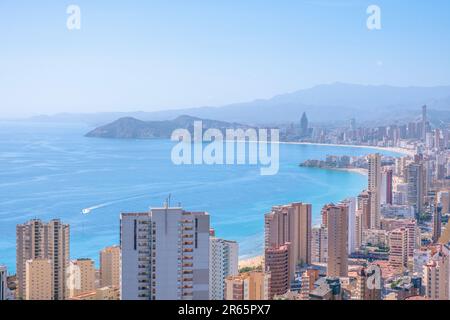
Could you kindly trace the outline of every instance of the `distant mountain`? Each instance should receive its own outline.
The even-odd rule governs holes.
[[[228,105],[220,107],[201,107],[195,108],[152,112],[110,113],[71,115],[64,114],[48,117],[33,118],[38,121],[54,121],[83,120],[90,124],[106,123],[118,118],[131,116],[144,120],[166,120],[187,114],[195,117],[232,122],[237,122],[255,125],[260,124],[300,121],[301,113],[306,112],[310,121],[315,122],[327,122],[346,121],[351,118],[355,118],[358,122],[379,120],[383,121],[406,120],[419,116],[421,106],[427,104],[430,110],[450,112],[450,86],[426,87],[369,86],[340,83],[333,84],[321,85],[312,88],[276,96],[270,99]]]
[[[173,120],[155,121],[144,121],[129,117],[121,118],[109,124],[97,128],[86,134],[87,137],[126,139],[145,139],[170,138],[173,131],[177,129],[186,129],[193,134],[194,121],[202,121],[203,129],[205,130],[212,128],[223,130],[231,128],[248,128],[248,126],[235,123],[230,123],[221,121],[202,119],[185,115],[182,115]]]

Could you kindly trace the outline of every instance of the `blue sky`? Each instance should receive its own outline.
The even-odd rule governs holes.
[[[102,0],[42,1],[0,0],[0,105],[3,117],[25,116],[44,113],[151,110],[225,104],[263,98],[321,84],[339,81],[363,84],[418,85],[429,86],[450,84],[450,1],[364,0],[151,0],[106,1]],[[366,9],[371,3],[381,7],[382,30],[369,31],[366,26]],[[66,7],[76,3],[81,9],[81,31],[69,31],[66,27]]]

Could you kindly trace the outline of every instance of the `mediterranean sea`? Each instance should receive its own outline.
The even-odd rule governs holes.
[[[180,205],[187,211],[207,211],[211,216],[211,225],[216,231],[218,237],[238,241],[240,245],[240,256],[244,258],[261,254],[263,249],[264,216],[273,206],[293,202],[306,202],[313,204],[313,216],[315,223],[320,222],[320,209],[324,204],[339,201],[358,194],[367,184],[367,178],[359,173],[299,167],[299,163],[307,159],[325,159],[327,154],[357,156],[378,152],[389,155],[397,154],[367,148],[280,144],[280,169],[278,175],[261,177],[258,165],[209,165],[175,166],[171,160],[171,149],[176,143],[168,140],[121,140],[89,138],[83,137],[91,128],[81,124],[30,123],[21,122],[0,122],[0,264],[6,264],[11,274],[15,269],[15,226],[35,217],[46,221],[57,218],[70,225],[71,239],[71,258],[92,258],[98,261],[99,249],[119,243],[119,216],[121,212],[146,212],[151,207],[161,207],[171,193],[171,205]],[[82,209],[90,208],[90,214],[82,214]]]

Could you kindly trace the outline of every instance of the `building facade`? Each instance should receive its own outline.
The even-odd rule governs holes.
[[[207,300],[209,296],[209,245],[210,215],[205,212],[189,212],[179,208],[154,208],[144,213],[121,213],[121,299],[126,300]]]
[[[100,251],[100,286],[103,287],[108,287],[110,286],[120,288],[120,246],[110,246]]]
[[[210,291],[209,289],[210,300],[223,300],[225,291],[225,278],[229,276],[234,276],[239,274],[238,265],[239,250],[238,243],[234,241],[230,241],[214,237],[210,237],[210,268],[209,275]]]
[[[26,285],[26,265],[28,260],[42,259],[51,261],[52,285],[52,300],[63,300],[67,297],[66,278],[66,273],[69,266],[69,225],[63,223],[59,220],[53,220],[46,224],[40,220],[32,220],[24,224],[17,225],[16,230],[16,269],[18,281],[18,298],[24,298]]]

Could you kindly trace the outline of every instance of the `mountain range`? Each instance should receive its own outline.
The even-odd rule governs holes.
[[[359,122],[372,121],[407,121],[419,117],[421,106],[425,104],[430,108],[430,117],[436,121],[441,120],[450,120],[450,86],[422,87],[405,87],[360,85],[340,83],[333,83],[280,95],[267,99],[261,99],[248,102],[232,104],[219,107],[205,107],[147,112],[142,111],[83,114],[59,114],[51,116],[38,116],[30,119],[34,121],[85,122],[94,126],[102,125],[124,117],[132,117],[147,121],[157,121],[170,120],[182,115],[188,115],[205,119],[211,119],[229,122],[237,122],[252,125],[285,123],[299,120],[302,113],[306,112],[311,122],[320,123],[347,121],[353,117]]]

